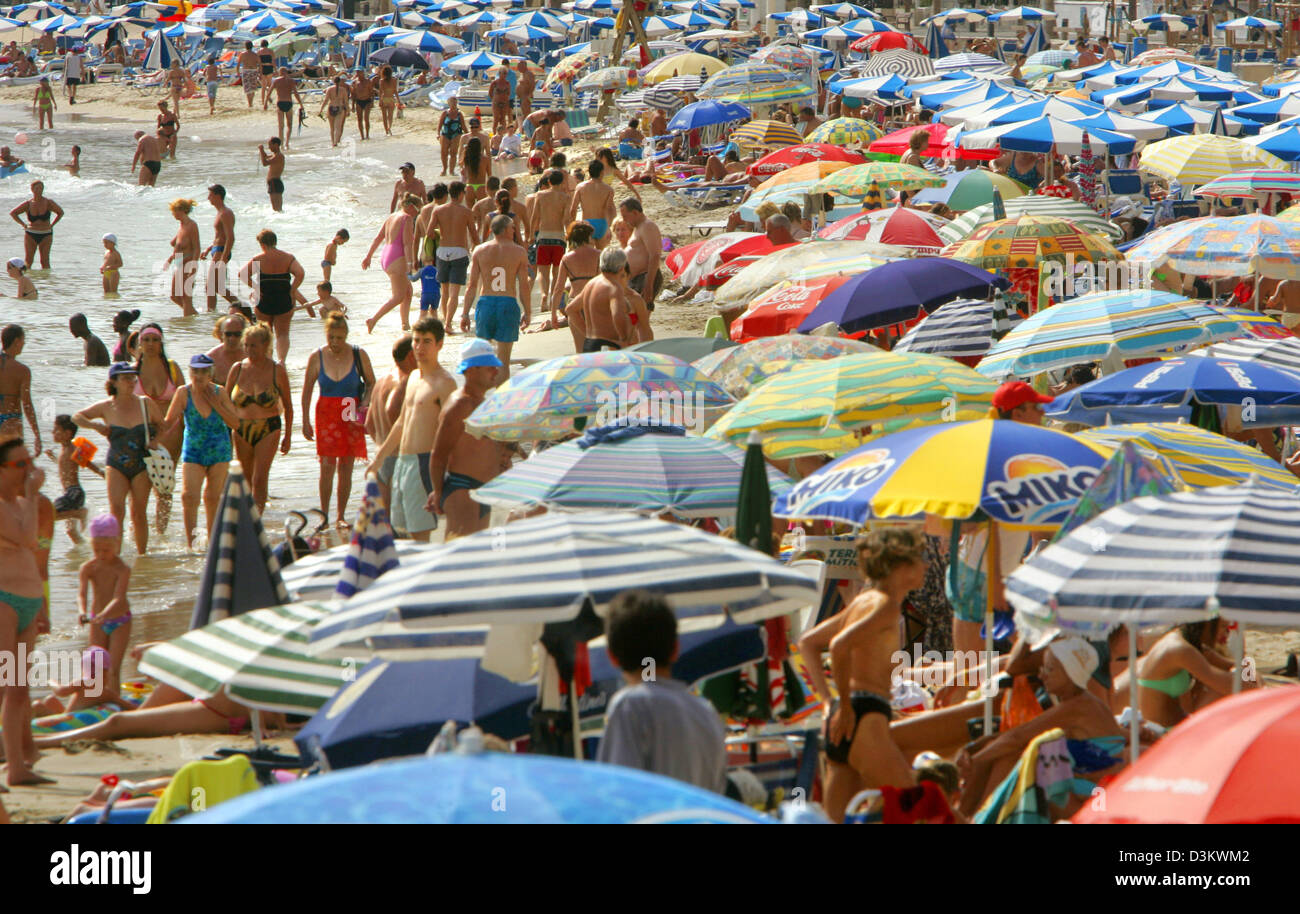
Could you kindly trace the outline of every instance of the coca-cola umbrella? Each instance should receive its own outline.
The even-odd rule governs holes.
[[[836,161],[851,164],[862,164],[867,160],[861,155],[838,146],[825,143],[806,143],[776,150],[765,155],[746,168],[749,175],[768,176],[778,174],[796,166],[815,161]]]
[[[921,211],[900,207],[892,207],[857,213],[837,221],[818,232],[819,237],[830,240],[864,240],[905,247],[924,252],[936,252],[947,244],[936,230],[948,221]]]
[[[929,134],[928,145],[920,151],[920,156],[929,158],[991,160],[1000,154],[998,149],[967,149],[953,145],[948,138],[950,128],[944,123],[932,123],[896,130],[871,143],[868,148],[869,152],[902,155],[909,151],[911,135],[919,130]]]
[[[882,32],[873,33],[852,42],[849,46],[852,51],[859,51],[876,52],[891,49],[900,49],[918,52],[923,54],[928,53],[925,45],[909,34],[894,31]]]
[[[676,249],[666,255],[665,264],[675,278],[688,288],[696,285],[703,276],[714,269],[722,262],[718,255],[730,245],[747,238],[757,237],[759,233],[745,232],[726,232]]]
[[[838,275],[800,282],[783,282],[754,299],[745,312],[731,324],[730,333],[732,339],[741,342],[761,337],[776,336],[792,332],[823,299],[851,278]]]

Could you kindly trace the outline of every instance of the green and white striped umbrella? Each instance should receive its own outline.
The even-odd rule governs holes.
[[[1074,223],[1088,233],[1107,236],[1113,241],[1121,240],[1124,236],[1123,230],[1100,216],[1086,205],[1073,200],[1041,195],[1028,195],[1004,200],[1005,218],[1014,218],[1023,215],[1064,219]],[[939,234],[948,244],[960,241],[972,234],[977,228],[996,219],[991,202],[977,207],[938,229]]]
[[[199,699],[211,697],[224,690],[231,698],[254,709],[311,715],[326,702],[357,668],[347,660],[328,660],[311,656],[306,651],[311,629],[333,610],[318,604],[301,603],[259,609],[203,626],[146,651],[139,665],[140,671]]]

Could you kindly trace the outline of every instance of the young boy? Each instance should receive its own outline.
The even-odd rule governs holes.
[[[112,514],[102,514],[92,520],[89,529],[94,557],[83,564],[79,571],[78,607],[80,621],[91,625],[89,640],[91,645],[105,648],[110,653],[110,664],[105,687],[115,693],[120,692],[120,673],[131,630],[131,616],[127,593],[132,569],[120,558],[121,526]],[[89,590],[93,587],[94,595],[88,612]]]
[[[324,317],[333,312],[337,312],[346,315],[348,307],[332,294],[332,284],[328,281],[324,281],[316,285],[317,297],[316,301],[298,306],[295,310],[306,309],[311,317],[316,317],[314,306],[321,306],[321,316]]]
[[[102,241],[106,252],[101,267],[103,290],[106,294],[113,295],[117,294],[120,277],[120,269],[123,264],[123,260],[117,249],[117,239],[115,234],[109,233],[103,236]]]
[[[430,262],[420,269],[418,275],[421,285],[420,310],[422,316],[439,316],[439,305],[441,294],[441,287],[437,277],[437,268],[434,262]]]
[[[622,670],[625,685],[609,703],[604,734],[598,752],[597,760],[653,772],[721,793],[725,790],[725,730],[721,720],[709,702],[692,694],[685,683],[672,679],[671,666],[678,653],[677,618],[663,597],[645,590],[631,590],[618,594],[610,605],[606,626],[609,659]]]
[[[103,478],[105,474],[103,468],[93,462],[94,446],[82,439],[78,441],[76,437],[78,430],[70,415],[62,414],[55,417],[53,432],[54,442],[62,446],[56,461],[61,484],[65,492],[53,502],[56,520],[68,520],[67,532],[74,543],[81,543],[79,527],[85,523],[87,512],[85,508],[85,494],[79,482],[79,469],[85,467]]]
[[[337,231],[335,236],[326,246],[321,263],[323,278],[327,284],[331,279],[332,269],[336,264],[338,247],[350,240],[350,235],[346,227]]]

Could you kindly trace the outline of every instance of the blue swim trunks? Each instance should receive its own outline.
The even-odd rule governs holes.
[[[521,307],[515,298],[507,296],[480,296],[475,306],[475,331],[478,338],[502,342],[514,342],[518,340],[522,315]]]
[[[598,240],[604,237],[608,230],[608,222],[604,219],[590,218],[585,220],[593,227],[594,239]]]

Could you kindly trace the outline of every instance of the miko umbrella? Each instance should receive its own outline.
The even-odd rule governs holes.
[[[193,824],[252,823],[340,824],[345,823],[498,823],[502,824],[553,823],[623,824],[630,823],[761,823],[771,821],[748,807],[713,792],[666,777],[620,766],[523,754],[489,752],[464,755],[459,752],[320,775],[272,790],[257,791],[183,820]],[[497,796],[510,799],[501,807],[490,800]]]
[[[788,146],[765,155],[747,168],[747,172],[752,175],[769,176],[781,173],[796,166],[817,161],[843,162],[847,164],[861,164],[866,160],[860,155],[832,144],[822,143],[803,143],[795,146]]]
[[[938,257],[924,257],[893,262],[869,271],[850,280],[823,300],[800,325],[800,332],[808,332],[826,323],[834,323],[848,333],[885,326],[913,318],[921,308],[929,309],[958,297],[988,294],[992,288],[1005,288],[1006,280],[984,270],[952,260]]]
[[[731,102],[711,100],[703,100],[686,105],[672,117],[668,125],[669,131],[684,131],[713,125],[729,123],[750,118],[751,111],[743,105]]]
[[[208,552],[193,609],[190,628],[198,629],[212,622],[260,608],[287,603],[290,598],[280,575],[280,566],[270,547],[251,493],[241,469],[235,465],[230,470],[210,538]]]
[[[397,68],[409,68],[417,70],[429,70],[429,63],[416,51],[404,46],[390,46],[381,48],[369,55],[369,61],[373,63],[384,64]]]
[[[879,351],[868,343],[844,338],[786,334],[753,340],[741,346],[713,353],[696,360],[695,367],[724,386],[734,397],[743,397],[773,374],[790,367],[790,363],[837,358],[844,355],[865,353],[873,354]]]
[[[1300,781],[1294,768],[1277,761],[1294,757],[1300,742],[1300,686],[1258,689],[1218,700],[1186,719],[1107,785],[1107,803],[1100,808],[1086,802],[1071,821],[1088,824],[1127,823],[1264,824],[1300,822]]]

